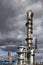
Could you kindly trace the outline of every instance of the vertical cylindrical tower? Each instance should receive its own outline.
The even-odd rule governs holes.
[[[31,48],[32,46],[32,39],[33,27],[32,28],[33,24],[33,19],[32,21],[33,17],[33,12],[31,10],[27,12],[27,21],[26,25],[27,29],[27,38],[26,39],[28,48]]]
[[[10,62],[11,65],[12,63],[12,55],[11,51],[8,51],[8,59]]]
[[[23,52],[24,46],[20,45],[17,49],[18,56],[18,60],[17,65],[23,65],[24,57],[24,50]]]
[[[33,55],[32,57],[33,52],[32,45],[33,47],[32,39],[33,27],[33,12],[31,10],[27,12],[27,21],[26,25],[27,29],[27,39],[26,37],[27,45],[27,49],[28,53],[27,51],[27,57],[29,64],[31,64],[33,61]],[[32,58],[32,62],[31,61]],[[31,51],[32,51],[32,52],[31,53]]]
[[[27,51],[25,46],[20,45],[17,49],[19,50],[17,50],[18,58],[17,65],[27,65],[26,62],[26,55]]]

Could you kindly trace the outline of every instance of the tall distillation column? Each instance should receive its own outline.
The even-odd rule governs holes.
[[[33,12],[31,10],[27,12],[27,21],[26,25],[27,29],[27,39],[26,37],[27,45],[27,59],[29,64],[33,64],[33,61],[34,49],[32,46],[33,46],[32,37],[33,29],[32,25],[33,27]]]

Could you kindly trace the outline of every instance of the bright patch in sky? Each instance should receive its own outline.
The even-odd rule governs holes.
[[[26,0],[21,0],[24,2]]]
[[[2,54],[6,54],[8,52],[1,49],[0,50],[1,55]]]

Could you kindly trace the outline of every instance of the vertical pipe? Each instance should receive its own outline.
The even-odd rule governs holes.
[[[37,37],[35,40],[35,50],[37,50]]]

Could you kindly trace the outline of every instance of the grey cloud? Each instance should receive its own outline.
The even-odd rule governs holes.
[[[13,17],[14,15],[14,11],[10,8],[5,8],[2,4],[1,2],[0,7],[0,32],[4,32],[9,30],[9,28],[6,20],[10,17]]]
[[[13,45],[10,45],[0,46],[1,49],[7,51],[11,50],[12,51],[16,52],[17,50],[17,45],[11,44]]]
[[[23,3],[22,3],[19,5],[19,1],[17,2],[14,0],[14,3],[12,2],[12,0],[11,0],[10,5],[11,5],[11,2],[13,3],[12,7],[14,5],[14,3],[17,3],[17,5],[19,5],[18,7],[17,10],[16,10],[16,6],[14,6],[14,10],[16,10],[16,12],[14,11],[15,13],[18,13],[19,12],[19,16],[21,14],[21,11],[22,11],[22,14],[24,12],[25,9],[23,11],[21,9],[23,9],[23,7],[22,7],[23,6]],[[9,23],[8,22],[6,26],[4,26],[3,27],[1,26],[1,28],[4,28],[5,29],[5,27],[6,27],[6,32],[8,28],[8,30],[11,30],[9,29]],[[33,1],[30,1],[28,2],[28,1],[25,1],[26,3],[31,3],[31,4],[37,2],[33,0]],[[26,7],[28,6],[25,3]],[[16,15],[14,14],[14,18]],[[12,13],[10,16],[13,15]],[[5,1],[5,4],[6,4],[6,1]],[[24,16],[22,20],[24,19]],[[22,6],[20,6],[21,4]],[[18,21],[17,19],[16,21]],[[5,13],[7,15],[7,14]],[[19,19],[19,17],[18,18]],[[2,30],[4,30],[2,29]],[[10,1],[10,0],[9,0]],[[9,5],[8,5],[9,6]],[[19,6],[20,6],[20,7]],[[28,7],[29,7],[29,6]],[[22,8],[21,7],[22,7]],[[13,10],[13,9],[12,9]],[[20,10],[19,9],[20,9]],[[19,11],[18,10],[19,10]],[[9,14],[9,13],[8,13]],[[24,15],[24,14],[23,14]],[[6,18],[5,18],[6,19]],[[21,20],[21,19],[20,20]],[[14,20],[15,21],[15,20]],[[12,22],[12,21],[11,21]],[[2,23],[1,24],[2,24]],[[5,24],[5,23],[4,23]],[[7,27],[6,26],[7,26]]]

